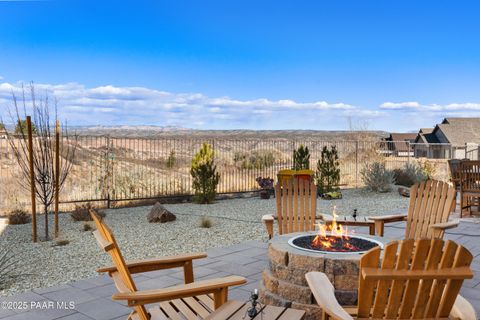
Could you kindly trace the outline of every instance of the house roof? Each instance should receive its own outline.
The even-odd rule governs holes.
[[[421,128],[419,131],[419,133],[425,133],[423,134],[428,133],[426,134],[431,133],[432,133],[434,129],[435,128]]]
[[[416,133],[391,133],[389,137],[385,140],[388,141],[392,141],[393,143],[392,149],[399,151],[408,151],[408,146],[406,142],[410,142],[410,143],[414,142],[417,135]]]
[[[467,143],[473,143],[480,144],[480,118],[446,118],[443,122],[435,127],[434,134],[439,130],[444,134],[450,144],[454,146],[463,146]]]
[[[390,135],[391,141],[405,141],[410,140],[413,142],[415,139],[417,135],[417,133],[391,133]]]
[[[441,124],[461,125],[465,125],[472,124],[480,125],[480,119],[478,116],[477,118],[471,117],[451,117],[447,118],[444,118],[444,119]]]
[[[426,143],[440,143],[440,141],[436,135],[433,132],[433,128],[431,132],[423,134],[422,135],[424,136]]]
[[[415,140],[415,143],[422,143],[429,144],[440,143],[439,139],[437,137],[433,132],[435,128],[421,128],[419,131],[417,136]]]

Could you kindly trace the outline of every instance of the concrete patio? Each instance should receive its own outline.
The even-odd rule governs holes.
[[[131,310],[122,303],[112,301],[110,297],[116,290],[109,276],[100,276],[95,278],[83,280],[55,287],[38,289],[15,296],[6,298],[2,297],[0,301],[27,302],[27,309],[9,310],[0,305],[0,320],[19,320],[24,319],[47,320],[59,319],[70,320],[99,319],[97,320],[125,319]],[[196,280],[232,275],[240,275],[248,278],[248,283],[230,290],[229,299],[247,300],[252,290],[259,287],[261,282],[262,272],[267,262],[267,244],[259,241],[248,241],[232,246],[216,248],[208,251],[208,258],[194,261],[194,271]],[[480,236],[478,221],[468,219],[461,222],[460,226],[447,232],[446,239],[451,239],[463,245],[471,251],[475,257],[472,266],[475,273],[475,278],[464,283],[461,294],[469,300],[480,315],[480,244],[478,240]],[[133,276],[140,290],[160,288],[182,283],[183,273],[179,268],[175,269],[158,271]],[[404,223],[397,223],[386,226],[385,235],[390,238],[402,238],[404,231]],[[59,309],[55,306],[57,301],[66,303],[63,308]],[[367,230],[358,229],[357,232],[367,232]],[[50,300],[54,302],[49,305]]]

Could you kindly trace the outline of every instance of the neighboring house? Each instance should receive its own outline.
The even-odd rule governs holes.
[[[0,139],[6,139],[7,137],[7,133],[5,129],[0,129]]]
[[[387,146],[388,154],[395,156],[402,157],[413,156],[414,154],[412,144],[417,136],[417,133],[391,133],[388,137],[383,140],[387,142]]]
[[[449,158],[450,149],[450,145],[442,145],[440,141],[437,137],[433,132],[435,128],[421,128],[418,133],[413,145],[415,157],[440,158]]]
[[[416,157],[441,158],[447,158],[464,159],[462,158],[478,159],[478,147],[480,144],[480,118],[445,118],[442,123],[438,124],[433,128],[421,128],[415,140],[414,151]]]

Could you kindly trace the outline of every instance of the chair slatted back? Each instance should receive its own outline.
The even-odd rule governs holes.
[[[315,230],[315,221],[317,201],[317,189],[314,183],[305,179],[285,179],[278,181],[275,187],[278,225],[280,235],[295,232]]]
[[[476,193],[480,194],[480,161],[464,160],[460,164],[461,186],[461,192]]]
[[[377,247],[366,253],[360,260],[360,270],[358,298],[358,318],[391,319],[414,319],[437,318],[448,318],[464,279],[472,278],[473,274],[469,267],[473,259],[472,255],[468,250],[452,241],[444,241],[440,239],[425,239],[408,239],[392,242],[385,246],[383,260],[380,266],[380,255],[381,249]]]
[[[454,184],[455,188],[459,188],[460,187],[461,177],[461,167],[460,165],[462,160],[456,159],[449,159],[448,162],[451,178],[451,180]]]
[[[447,183],[434,180],[426,180],[411,187],[410,194],[410,201],[407,219],[405,238],[430,238],[434,237],[443,238],[443,231],[436,231],[429,227],[433,224],[447,222],[450,214],[455,210],[456,200],[456,190]]]
[[[135,292],[137,289],[129,271],[113,234],[108,226],[104,223],[102,219],[94,210],[90,210],[90,214],[95,223],[97,230],[93,232],[99,246],[111,256],[113,263],[117,270],[110,275],[114,281],[116,287],[119,292]],[[136,315],[142,320],[148,320],[150,317],[143,306],[135,306]]]

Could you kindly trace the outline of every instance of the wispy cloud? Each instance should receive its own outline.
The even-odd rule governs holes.
[[[67,83],[63,84],[35,84],[36,92],[40,95],[48,94],[57,98],[59,106],[59,113],[71,123],[80,124],[146,124],[169,125],[198,128],[244,128],[265,129],[298,128],[322,129],[326,127],[332,128],[332,121],[336,121],[336,126],[345,127],[347,117],[357,116],[362,117],[376,117],[383,112],[363,109],[347,103],[339,102],[332,103],[324,101],[302,102],[291,100],[272,100],[263,98],[250,100],[241,100],[228,97],[209,97],[200,93],[175,93],[140,87],[120,87],[109,85],[90,88],[78,83]],[[12,92],[19,95],[22,89],[21,83],[0,83],[0,105],[10,105]]]
[[[422,104],[418,102],[413,101],[409,102],[402,102],[398,103],[388,102],[383,103],[380,107],[381,109],[390,110],[401,110],[405,111],[409,110],[413,110],[421,112],[423,111],[430,112],[447,112],[470,111],[480,111],[480,103],[452,103],[443,105],[439,104]]]
[[[367,108],[344,102],[333,102],[321,101],[301,102],[290,99],[273,100],[265,98],[246,100],[236,99],[229,97],[210,97],[200,93],[176,93],[142,87],[122,87],[110,85],[90,87],[77,83],[65,83],[63,84],[35,84],[37,95],[49,95],[58,99],[58,109],[60,117],[73,125],[146,125],[177,126],[202,129],[229,129],[234,128],[257,129],[303,129],[336,130],[348,129],[348,119],[367,121],[370,129],[407,131],[426,126],[432,126],[444,117],[451,116],[480,116],[480,103],[423,104],[415,101],[399,102],[386,102],[381,105]],[[12,93],[20,96],[22,92],[22,83],[2,82],[0,86],[0,117],[8,119],[8,107],[12,108]]]

